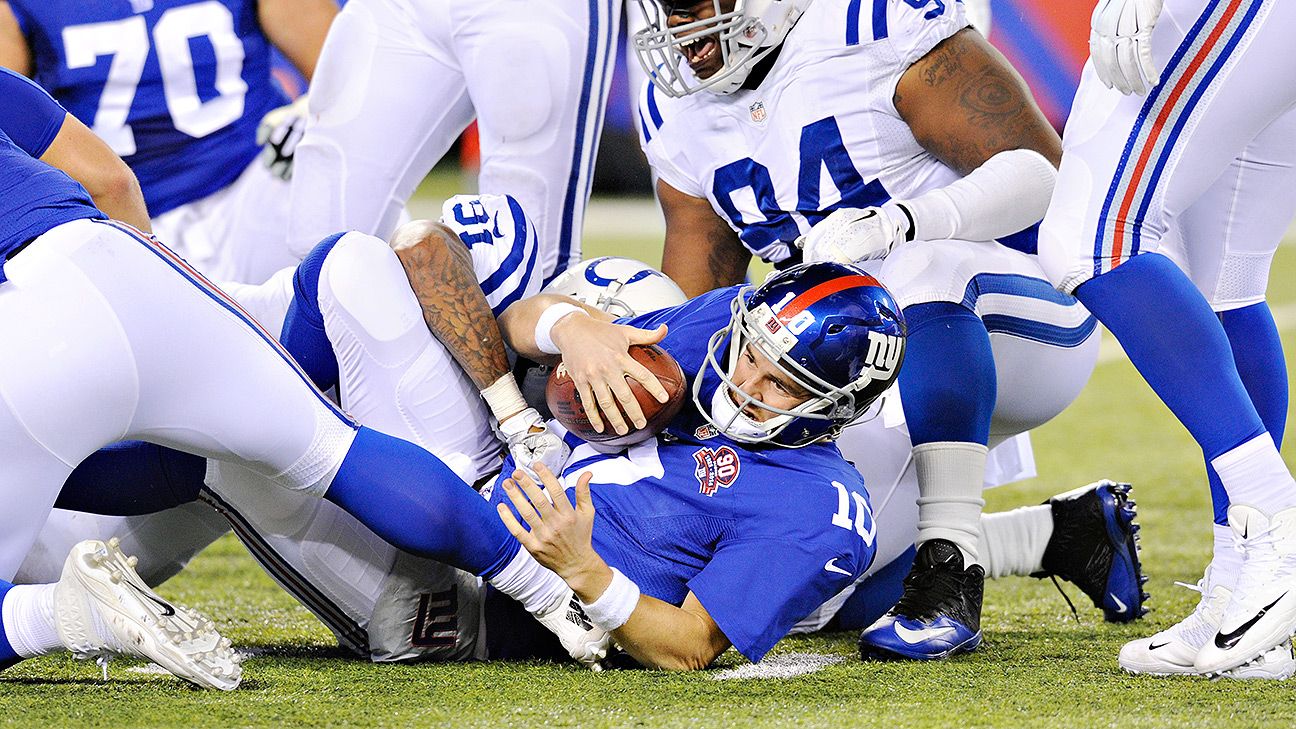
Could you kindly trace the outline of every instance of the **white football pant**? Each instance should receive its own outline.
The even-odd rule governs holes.
[[[479,192],[514,195],[537,224],[541,246],[541,269],[547,277],[579,260],[582,225],[613,64],[614,41],[620,21],[621,0],[483,0],[467,3],[440,0],[365,0],[346,4],[330,30],[310,90],[311,122],[295,154],[289,241],[300,256],[326,235],[341,230],[359,230],[387,239],[395,228],[404,205],[417,186],[474,118],[478,121],[481,155]]]
[[[273,579],[321,619],[347,648],[375,660],[436,659],[444,661],[484,656],[485,644],[479,641],[479,581],[475,576],[398,551],[332,502],[268,486],[263,476],[238,464],[209,462],[203,502],[143,517],[106,517],[56,510],[20,574],[24,583],[56,580],[68,550],[77,542],[95,535],[121,535],[126,544],[136,543],[140,574],[166,579],[225,529],[194,530],[193,520],[217,520],[234,531]],[[385,241],[353,232],[339,239],[321,267],[317,301],[338,363],[340,402],[361,422],[374,429],[425,447],[470,485],[499,470],[501,447],[491,432],[487,409],[477,390],[444,347],[429,333],[402,266]],[[286,269],[261,286],[229,285],[230,294],[271,331],[280,331],[293,295],[293,269]]]
[[[322,495],[355,436],[351,421],[323,398],[276,342],[223,294],[192,272],[175,254],[122,223],[83,220],[62,224],[39,237],[5,264],[10,280],[0,287],[0,335],[8,344],[0,350],[0,435],[7,466],[0,475],[0,492],[7,495],[8,506],[0,513],[0,579],[11,579],[33,545],[68,474],[82,459],[107,444],[124,439],[140,439],[207,456],[241,461],[263,476],[289,488]]]
[[[1126,96],[1105,87],[1087,63],[1064,135],[1064,154],[1053,199],[1041,230],[1040,257],[1048,276],[1061,290],[1068,291],[1140,253],[1160,251],[1180,265],[1218,312],[1262,301],[1272,255],[1295,209],[1292,136],[1296,123],[1290,112],[1296,103],[1296,4],[1274,0],[1167,0],[1152,37],[1152,50],[1163,79],[1146,97]]]
[[[153,218],[151,223],[155,236],[207,277],[222,282],[261,283],[275,272],[300,260],[288,247],[287,226],[291,188],[288,182],[272,174],[258,158],[230,185],[206,197],[181,206]]]

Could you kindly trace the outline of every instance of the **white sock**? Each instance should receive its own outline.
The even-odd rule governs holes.
[[[913,455],[919,487],[918,544],[934,539],[945,539],[955,544],[963,554],[965,566],[979,563],[977,544],[980,534],[981,513],[985,502],[982,497],[987,449],[984,445],[966,442],[935,442],[914,446]]]
[[[521,603],[525,609],[532,613],[546,612],[565,596],[569,588],[557,574],[539,564],[525,548],[521,548],[512,560],[493,578],[489,581],[496,589]]]
[[[981,538],[978,551],[987,577],[992,579],[1008,576],[1027,576],[1043,570],[1043,559],[1046,547],[1053,532],[1052,508],[1048,504],[1018,508],[1010,511],[984,514],[981,519]]]
[[[6,594],[0,607],[0,617],[3,621],[5,634],[14,651],[23,658],[31,658],[64,649],[64,645],[58,635],[54,622],[54,584],[20,585],[12,587]]]
[[[1243,559],[1242,553],[1234,547],[1235,537],[1230,527],[1226,525],[1213,525],[1214,539],[1212,560],[1208,568],[1205,589],[1208,594],[1216,586],[1222,586],[1231,590],[1235,587]]]
[[[1251,505],[1269,516],[1288,508],[1296,507],[1296,482],[1280,456],[1269,434],[1265,433],[1211,460],[1211,464],[1218,474],[1231,503]]]

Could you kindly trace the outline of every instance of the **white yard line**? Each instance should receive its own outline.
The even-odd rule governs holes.
[[[759,663],[714,672],[709,676],[713,680],[757,679],[785,679],[817,672],[828,666],[836,664],[844,660],[842,656],[812,653],[790,653],[768,657]]]

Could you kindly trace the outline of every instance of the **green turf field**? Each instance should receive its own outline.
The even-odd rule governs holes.
[[[1128,677],[1116,669],[1115,656],[1121,644],[1177,621],[1195,602],[1196,594],[1172,583],[1196,581],[1209,553],[1209,505],[1199,451],[1123,358],[1107,355],[1077,404],[1034,436],[1040,478],[990,492],[988,509],[1040,502],[1049,495],[1106,476],[1135,483],[1153,612],[1138,625],[1106,626],[1097,611],[1083,605],[1078,625],[1050,583],[1024,578],[987,584],[984,646],[977,654],[939,665],[863,664],[856,658],[854,634],[787,639],[765,660],[779,665],[827,664],[822,670],[791,678],[731,678],[728,671],[748,664],[732,650],[721,658],[719,669],[684,676],[645,671],[592,674],[568,665],[508,664],[376,666],[343,657],[324,628],[272,584],[230,536],[221,540],[159,591],[208,612],[235,644],[251,651],[242,688],[230,694],[192,690],[169,676],[155,675],[139,664],[115,662],[105,683],[94,665],[55,656],[26,662],[0,674],[0,721],[29,726],[202,726],[355,725],[388,727],[442,724],[460,726],[746,726],[750,725],[1028,727],[1288,726],[1296,701],[1292,685]],[[1283,248],[1273,270],[1273,303],[1281,326],[1296,325],[1296,249]],[[653,262],[652,236],[612,237],[592,231],[586,250],[591,254],[630,252]],[[1284,329],[1286,346],[1296,345],[1296,332]]]

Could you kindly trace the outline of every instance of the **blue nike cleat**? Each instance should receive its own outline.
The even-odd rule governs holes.
[[[1139,527],[1136,521],[1135,502],[1129,498],[1131,485],[1104,480],[1053,497],[1047,502],[1052,510],[1054,530],[1045,551],[1042,563],[1044,569],[1033,577],[1057,577],[1076,584],[1103,612],[1108,622],[1132,622],[1147,613],[1145,602],[1149,596],[1142,589],[1148,578],[1142,573],[1138,551]]]
[[[923,543],[918,548],[913,567],[904,580],[904,592],[894,608],[862,632],[859,642],[862,659],[897,660],[938,660],[977,649],[981,642],[980,618],[984,581],[984,569],[978,564],[965,569],[962,555],[957,546],[947,540],[935,539]]]

